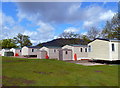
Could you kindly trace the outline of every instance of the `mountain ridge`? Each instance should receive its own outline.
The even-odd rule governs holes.
[[[40,47],[45,46],[54,46],[61,47],[65,45],[73,44],[77,44],[86,45],[91,41],[86,41],[82,39],[76,38],[71,38],[67,39],[61,38],[57,38],[59,39],[54,39],[50,41],[42,43],[41,43],[35,46],[42,46]]]

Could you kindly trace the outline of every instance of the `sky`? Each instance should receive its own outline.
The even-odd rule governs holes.
[[[55,39],[62,33],[65,32],[73,32],[81,34],[86,34],[87,30],[89,30],[90,27],[94,26],[98,28],[100,30],[102,30],[104,26],[106,21],[110,20],[114,15],[114,14],[118,12],[118,3],[116,2],[2,2],[2,8],[0,11],[0,17],[2,17],[2,22],[0,22],[0,26],[2,26],[2,28],[0,29],[2,32],[2,39],[12,38],[16,36],[19,33],[21,33],[29,36],[31,41],[34,44],[32,45],[36,45],[39,43],[50,41],[50,40]]]

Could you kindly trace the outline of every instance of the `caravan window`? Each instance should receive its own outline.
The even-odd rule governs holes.
[[[82,52],[82,48],[80,48],[81,53]]]
[[[112,51],[115,51],[115,47],[113,43],[112,46]]]
[[[88,48],[89,52],[91,52],[91,48],[90,44]]]
[[[87,48],[85,48],[85,52],[87,52]]]
[[[67,50],[65,53],[68,54]]]
[[[55,48],[54,50],[54,54],[56,52]]]
[[[21,53],[21,50],[20,51]]]
[[[34,49],[32,49],[32,52],[34,52]]]

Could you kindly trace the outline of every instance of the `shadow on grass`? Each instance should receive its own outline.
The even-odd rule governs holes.
[[[47,75],[52,73],[54,72],[45,72],[33,71],[35,73],[42,74],[46,74]]]
[[[21,84],[28,85],[34,84],[36,82],[32,80],[29,80],[21,78],[15,78],[4,76],[2,76],[4,86],[6,82],[7,83],[10,83],[6,85],[9,86],[17,86]],[[4,82],[5,82],[5,83],[4,84]]]

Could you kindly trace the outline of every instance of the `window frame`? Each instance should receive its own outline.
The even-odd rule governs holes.
[[[65,51],[66,56],[68,53],[68,51]]]
[[[115,44],[113,42],[111,45],[112,52],[115,52]]]
[[[34,52],[34,49],[30,50],[33,52]]]
[[[83,48],[80,48],[80,52],[83,52]]]
[[[54,49],[53,52],[56,53],[56,49]]]
[[[85,52],[88,52],[87,48],[85,48]]]
[[[88,48],[88,52],[89,52],[93,51],[91,49],[91,45],[89,45]]]

